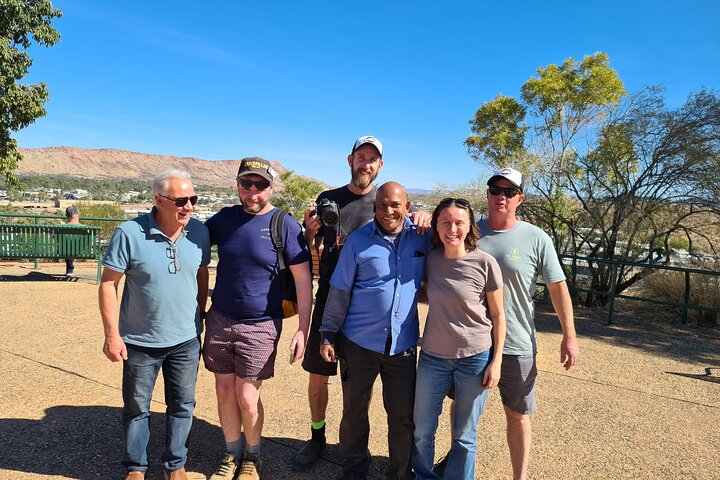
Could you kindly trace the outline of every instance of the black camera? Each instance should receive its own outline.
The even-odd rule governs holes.
[[[337,228],[339,224],[339,208],[337,203],[326,198],[323,198],[312,213],[312,215],[317,214],[324,225],[331,228]]]

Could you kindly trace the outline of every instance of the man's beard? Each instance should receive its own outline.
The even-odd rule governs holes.
[[[371,185],[376,178],[379,172],[374,172],[369,175],[363,175],[351,168],[352,184],[359,188],[364,189]]]
[[[259,201],[255,203],[251,203],[241,200],[244,210],[248,213],[252,214],[256,214],[260,212],[267,205],[269,201]]]

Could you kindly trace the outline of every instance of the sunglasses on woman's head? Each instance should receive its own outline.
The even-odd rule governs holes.
[[[264,179],[255,181],[238,177],[237,180],[240,185],[243,189],[248,190],[253,186],[258,190],[264,190],[270,187],[270,181]]]
[[[198,200],[198,196],[196,195],[188,197],[184,197],[172,198],[162,194],[159,194],[160,196],[173,202],[176,207],[183,207],[189,202],[194,206]]]
[[[488,187],[488,191],[491,195],[496,196],[503,194],[507,198],[514,198],[517,194],[521,193],[519,189],[513,188],[507,188],[501,187],[494,185]]]
[[[453,204],[466,209],[470,207],[470,202],[467,200],[463,198],[455,198],[449,197],[444,199],[440,202],[439,206],[443,206]]]

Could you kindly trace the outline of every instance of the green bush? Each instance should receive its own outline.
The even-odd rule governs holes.
[[[124,211],[116,204],[91,204],[79,202],[76,205],[80,211],[80,220],[82,224],[86,225],[103,227],[101,235],[104,240],[108,240],[120,222],[117,221],[86,220],[84,219],[90,217],[112,219],[120,219],[124,218]]]
[[[690,243],[686,236],[676,236],[670,238],[668,243],[670,248],[677,250],[683,250],[688,251],[690,248]]]

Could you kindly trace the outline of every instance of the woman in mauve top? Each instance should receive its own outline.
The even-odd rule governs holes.
[[[428,254],[426,262],[426,285],[429,308],[422,339],[422,349],[419,360],[414,411],[415,426],[412,465],[418,480],[441,478],[433,471],[435,434],[444,398],[454,384],[455,407],[453,425],[453,440],[442,479],[474,479],[477,430],[477,424],[489,391],[499,382],[505,331],[505,320],[503,306],[503,286],[500,268],[493,257],[475,248],[479,234],[472,209],[468,201],[460,198],[446,198],[436,207],[432,217],[432,242],[434,247]]]

